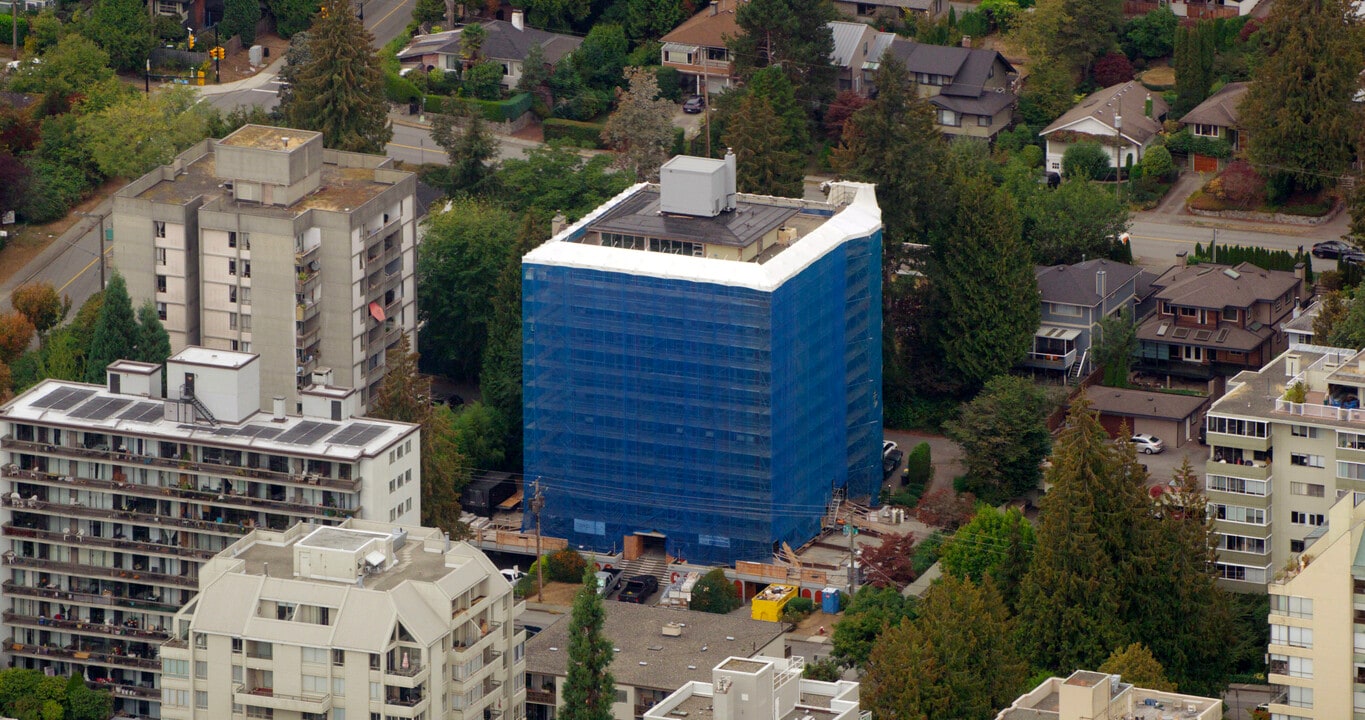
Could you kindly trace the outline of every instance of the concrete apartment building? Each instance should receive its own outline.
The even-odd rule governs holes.
[[[424,720],[522,720],[525,716],[524,632],[513,625],[524,604],[514,600],[511,586],[482,552],[435,529],[350,519],[337,527],[300,523],[283,532],[258,528],[218,554],[200,572],[200,593],[176,616],[174,637],[161,646],[163,718],[221,720],[252,718],[283,720],[398,718]]]
[[[634,185],[523,258],[525,475],[540,478],[545,489],[543,532],[595,551],[623,550],[627,561],[649,553],[706,564],[768,559],[783,541],[796,548],[819,533],[828,507],[839,498],[872,497],[881,483],[881,215],[872,185],[835,182],[825,203],[736,193],[734,155],[724,160],[679,156],[662,165],[660,183]]]
[[[1011,706],[1000,711],[995,720],[1175,720],[1218,720],[1223,717],[1223,703],[1219,699],[1146,689],[1123,682],[1120,676],[1078,669],[1066,678],[1049,677],[1033,690],[1019,697]]]
[[[205,140],[119,191],[114,198],[113,221],[118,244],[114,265],[124,276],[134,303],[153,300],[172,340],[173,352],[192,345],[261,354],[261,404],[268,405],[276,395],[284,397],[291,412],[297,412],[302,389],[314,383],[358,388],[362,407],[367,407],[384,373],[384,354],[404,330],[415,330],[415,175],[394,170],[388,157],[324,150],[320,133],[248,124],[220,141]]]
[[[622,602],[606,602],[603,634],[613,642],[614,654],[610,669],[616,684],[617,699],[613,707],[614,720],[636,720],[678,690],[691,684],[703,683],[712,676],[706,668],[714,657],[724,655],[745,658],[762,655],[784,655],[785,637],[782,624],[751,619],[743,615],[723,615]],[[569,618],[564,616],[527,642],[527,716],[529,720],[554,720],[563,709],[563,690],[568,668]]]
[[[1245,371],[1229,380],[1227,394],[1211,406],[1206,419],[1206,439],[1211,455],[1206,468],[1206,490],[1216,514],[1215,528],[1219,535],[1219,569],[1228,589],[1263,592],[1274,570],[1285,566],[1321,529],[1331,505],[1344,494],[1365,492],[1365,413],[1359,409],[1359,399],[1365,390],[1365,353],[1350,349],[1295,345],[1258,371]]]
[[[1269,683],[1277,689],[1269,707],[1273,720],[1310,720],[1365,717],[1365,501],[1365,493],[1346,493],[1332,507],[1322,534],[1312,539],[1298,560],[1274,579],[1269,587],[1271,637],[1268,651]]]
[[[871,715],[861,713],[859,702],[859,682],[844,680],[832,682],[803,679],[804,657],[731,656],[713,668],[711,682],[694,681],[687,683],[644,714],[644,720],[676,720],[680,718],[695,718],[699,720],[745,720],[749,718],[780,720],[854,720]]]
[[[420,431],[417,425],[353,418],[358,405],[357,391],[323,387],[303,393],[304,416],[285,416],[282,401],[271,412],[259,410],[260,358],[253,354],[188,347],[165,364],[170,396],[161,397],[162,367],[123,360],[109,365],[107,386],[46,380],[0,408],[0,520],[6,540],[4,590],[5,660],[15,666],[81,674],[92,683],[112,690],[122,713],[143,717],[160,716],[158,646],[170,637],[173,617],[199,588],[203,564],[256,527],[282,531],[300,520],[325,525],[356,516],[408,525],[420,519]]]

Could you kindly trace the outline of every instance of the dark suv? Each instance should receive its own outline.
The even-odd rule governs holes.
[[[618,601],[642,604],[658,589],[658,581],[656,577],[648,575],[639,575],[631,578],[624,584],[618,595]]]

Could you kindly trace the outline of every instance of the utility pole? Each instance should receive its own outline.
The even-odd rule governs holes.
[[[17,61],[19,59],[18,44],[18,35],[17,30],[19,17],[18,12],[18,0],[11,0],[10,5],[10,11],[12,31],[12,59]]]
[[[709,51],[705,49],[700,49],[703,72],[703,94],[704,102],[703,104],[706,157],[712,158],[710,123],[709,92],[709,67],[707,64]]]
[[[851,598],[856,593],[857,585],[857,572],[855,539],[858,531],[852,522],[851,514],[844,526],[844,533],[849,537],[849,553],[850,557],[849,578],[849,594]]]
[[[99,219],[99,255],[97,259],[100,272],[100,289],[103,290],[106,286],[105,247],[105,215],[102,213],[97,214],[75,211],[75,214],[83,217]]]
[[[541,543],[541,514],[544,503],[544,498],[538,477],[534,482],[534,490],[531,503],[531,508],[535,518],[537,569],[537,603],[543,602],[543,559]]]

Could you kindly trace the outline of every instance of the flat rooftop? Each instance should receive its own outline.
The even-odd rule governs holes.
[[[356,585],[351,582],[330,581],[316,578],[296,578],[294,572],[294,546],[314,536],[319,530],[309,530],[310,526],[304,526],[304,532],[297,532],[280,542],[270,535],[258,530],[256,536],[249,535],[244,540],[258,539],[236,553],[235,559],[243,561],[242,574],[313,583],[350,587]],[[423,551],[421,538],[410,538],[396,553],[399,561],[387,569],[366,575],[364,589],[379,591],[389,590],[406,581],[423,582],[435,582],[455,570],[457,566],[447,566],[445,553]],[[325,528],[328,532],[323,537],[344,546],[333,549],[347,550],[346,544],[355,544],[357,549],[365,542],[382,537],[382,533],[358,531],[347,528]],[[342,537],[349,533],[357,536],[349,539]]]
[[[252,452],[311,457],[352,462],[364,457],[372,457],[388,446],[419,428],[413,424],[366,418],[332,422],[304,416],[288,416],[281,422],[274,421],[271,414],[257,411],[240,423],[191,424],[165,419],[166,400],[142,396],[111,393],[103,386],[48,379],[40,383],[0,408],[0,418],[13,422],[62,427],[92,433],[133,436],[176,443],[191,443]]]
[[[170,360],[198,365],[233,369],[237,369],[245,366],[258,358],[257,354],[207,348],[198,346],[190,346],[170,358]]]
[[[617,602],[606,602],[604,632],[616,650],[610,669],[618,684],[672,691],[689,682],[711,682],[713,665],[729,656],[753,656],[784,635],[782,625],[734,615],[723,615]],[[568,616],[563,616],[527,642],[527,672],[555,676],[566,676],[568,657]],[[662,634],[663,627],[670,622],[683,623],[681,637],[669,637]]]
[[[1365,358],[1365,352],[1314,345],[1295,344],[1258,371],[1243,371],[1229,381],[1227,393],[1210,407],[1209,412],[1218,415],[1286,422],[1308,422],[1355,430],[1365,427],[1365,411],[1330,405],[1329,385],[1336,385],[1337,394],[1355,394],[1356,390],[1365,387],[1365,370],[1359,366]],[[1308,383],[1305,403],[1295,405],[1280,403],[1287,388],[1296,379],[1286,374],[1287,357],[1297,355],[1301,374],[1310,373],[1325,378],[1326,385]]]
[[[235,131],[220,141],[220,144],[229,146],[281,151],[299,147],[308,140],[321,136],[320,132],[288,128],[248,124]]]
[[[806,717],[814,720],[832,720],[842,714],[829,709],[831,698],[825,695],[802,693],[798,704],[789,712],[781,716],[780,720],[801,720]],[[715,717],[713,696],[692,694],[680,702],[668,714],[681,720],[711,720]]]
[[[316,529],[298,541],[299,545],[305,547],[348,551],[353,552],[359,550],[372,541],[388,538],[386,534],[328,526],[324,526]]]
[[[722,213],[714,217],[663,214],[660,209],[660,191],[652,186],[632,195],[614,207],[590,227],[590,231],[618,233],[656,238],[682,240],[735,247],[746,247],[773,230],[781,227],[800,212],[800,207],[767,203],[760,200],[745,200],[738,202],[736,210]],[[816,225],[828,218],[821,217]]]

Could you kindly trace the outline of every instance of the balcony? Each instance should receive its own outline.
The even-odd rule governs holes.
[[[61,648],[54,646],[42,646],[17,642],[11,637],[5,643],[7,650],[10,654],[46,660],[56,660],[89,664],[94,664],[117,668],[126,668],[159,672],[161,666],[159,660],[118,654],[79,650],[73,647]]]
[[[1297,403],[1288,401],[1281,397],[1275,401],[1275,412],[1298,416],[1356,423],[1365,423],[1365,409],[1352,409],[1317,403]]]
[[[1059,370],[1065,370],[1070,368],[1075,364],[1077,357],[1077,350],[1073,348],[1065,353],[1054,353],[1035,351],[1030,351],[1023,362],[1025,366],[1042,369]]]
[[[315,300],[296,304],[296,321],[302,322],[309,320],[318,315],[319,309],[319,305]]]
[[[528,703],[533,703],[552,706],[557,705],[557,697],[553,684],[546,690],[533,690],[528,687],[526,691],[526,699]]]
[[[75,603],[105,607],[114,607],[165,613],[175,613],[181,608],[180,604],[161,602],[153,599],[128,597],[113,593],[101,594],[62,590],[55,588],[36,588],[20,585],[12,581],[5,581],[2,586],[5,594],[11,596],[47,599],[68,603]]]
[[[1262,481],[1270,480],[1271,472],[1271,465],[1263,461],[1256,461],[1230,462],[1222,460],[1210,460],[1207,464],[1205,469],[1206,473]]]
[[[17,440],[7,436],[0,440],[0,447],[31,452],[63,458],[97,458],[107,460],[115,464],[136,467],[140,465],[172,470],[180,472],[231,478],[235,476],[287,483],[311,485],[348,492],[357,492],[362,478],[344,478],[323,476],[312,474],[307,476],[284,471],[277,471],[261,467],[251,467],[218,463],[200,463],[184,460],[111,451],[107,448],[88,448],[47,444]],[[2,472],[9,477],[27,478],[33,475],[54,475],[19,469],[13,466],[6,466]]]
[[[296,280],[295,293],[301,293],[308,294],[318,286],[320,278],[320,272],[305,265],[303,270],[296,272]]]
[[[408,659],[406,663],[391,656],[387,665],[385,682],[395,687],[412,688],[419,686],[427,680],[429,676],[428,667],[418,660]]]
[[[310,327],[307,323],[302,331],[296,331],[296,348],[307,349],[316,343],[320,334],[321,322],[313,322]]]
[[[128,697],[159,701],[162,694],[156,688],[133,685],[111,681],[104,679],[96,679],[89,681],[98,689],[107,690],[116,697]]]
[[[79,533],[64,533],[16,526],[12,523],[7,523],[3,526],[3,535],[7,537],[28,538],[69,545],[108,548],[151,554],[192,559],[199,561],[207,561],[217,554],[216,551],[185,548],[157,543],[90,536]]]
[[[198,589],[197,577],[173,575],[134,569],[95,566],[83,564],[59,562],[45,559],[8,554],[4,557],[5,565],[28,568],[86,577],[106,578],[123,582],[133,582],[141,584],[158,584],[191,589]]]
[[[273,688],[263,687],[249,688],[244,684],[239,684],[234,687],[233,702],[239,705],[261,707],[294,712],[323,713],[329,712],[332,706],[332,694],[315,694],[307,693],[295,695],[275,692]]]
[[[9,496],[2,496],[0,502],[4,506],[29,511],[52,514],[62,517],[82,517],[100,521],[121,521],[145,524],[151,526],[173,526],[205,532],[212,532],[229,535],[244,535],[250,528],[233,523],[167,517],[156,514],[131,511],[87,508],[83,505],[59,504],[41,500],[23,499],[15,500]]]
[[[161,643],[169,638],[169,634],[162,630],[132,628],[125,626],[38,617],[5,611],[3,615],[4,622],[11,625],[67,631],[71,633],[103,637],[126,638],[152,643]]]

